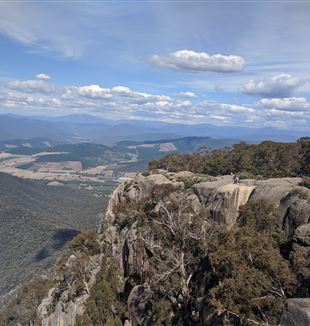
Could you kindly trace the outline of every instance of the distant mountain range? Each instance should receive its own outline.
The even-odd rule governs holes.
[[[249,142],[258,142],[266,139],[278,141],[294,141],[300,137],[305,135],[305,131],[297,131],[278,129],[269,127],[261,128],[252,128],[228,126],[217,126],[209,124],[203,124],[193,125],[131,120],[123,120],[115,121],[102,119],[89,115],[75,115],[52,117],[40,116],[32,117],[20,116],[10,114],[6,115],[0,115],[0,140],[42,138],[46,138],[55,143],[75,143],[88,142],[111,145],[121,141],[134,141],[138,142],[147,140],[152,141],[164,139],[171,139],[194,136],[201,137],[226,138],[243,140]]]

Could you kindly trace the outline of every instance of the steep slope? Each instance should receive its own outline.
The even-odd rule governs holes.
[[[57,269],[56,283],[40,306],[38,316],[43,326],[78,325],[174,325],[221,325],[278,324],[284,302],[289,297],[286,313],[282,319],[292,318],[295,309],[294,325],[306,325],[310,319],[303,314],[310,306],[309,266],[306,257],[310,253],[308,228],[310,221],[310,190],[302,186],[302,178],[285,178],[262,180],[242,180],[241,184],[233,184],[231,176],[213,177],[186,172],[172,173],[159,169],[147,175],[141,175],[120,185],[112,194],[106,214],[102,219],[98,237],[84,235],[73,242],[71,255]],[[304,297],[303,305],[298,308],[294,296]],[[81,277],[86,284],[76,285]],[[283,326],[290,325],[284,321]]]
[[[49,266],[55,261],[55,257],[59,255],[66,242],[71,239],[82,229],[95,228],[98,223],[98,215],[105,207],[105,200],[98,200],[88,192],[75,190],[65,187],[50,187],[41,182],[28,181],[2,173],[0,173],[0,257],[0,295],[12,289],[21,282],[27,280],[39,271]]]

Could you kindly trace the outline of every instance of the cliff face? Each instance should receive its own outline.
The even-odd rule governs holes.
[[[257,200],[263,199],[271,203],[277,208],[279,221],[279,226],[285,230],[288,235],[292,236],[297,226],[309,223],[310,203],[308,199],[310,196],[310,189],[301,186],[304,181],[300,178],[278,178],[263,180],[253,180],[249,179],[243,180],[238,184],[234,184],[231,176],[223,176],[215,178],[209,178],[209,180],[196,183],[192,185],[191,201],[196,200],[196,207],[200,206],[210,210],[212,218],[219,223],[224,223],[232,227],[237,221],[239,207],[246,204],[249,199]],[[189,172],[170,173],[163,170],[159,170],[146,177],[139,175],[133,181],[121,184],[114,191],[109,202],[108,209],[101,222],[100,231],[102,232],[107,224],[113,223],[115,216],[112,209],[120,203],[124,203],[137,202],[144,198],[149,198],[155,185],[170,185],[176,189],[183,190],[184,195],[186,195],[184,179],[192,179],[195,183],[195,175]],[[196,175],[197,180],[203,180],[198,178]]]
[[[218,281],[218,287],[225,283],[228,274],[221,280],[215,279],[215,267],[219,258],[214,258],[215,253],[205,254],[216,243],[221,248],[221,236],[214,237],[215,231],[226,237],[223,246],[223,251],[230,244],[234,247],[246,232],[250,232],[246,228],[234,231],[239,222],[240,207],[250,202],[265,201],[274,207],[278,226],[285,234],[295,250],[310,252],[309,230],[310,216],[310,190],[302,186],[302,178],[288,178],[261,180],[243,180],[238,184],[233,184],[231,176],[213,177],[202,175],[195,175],[189,172],[170,173],[164,170],[152,171],[148,176],[139,175],[134,179],[119,185],[112,193],[106,213],[102,218],[99,230],[98,240],[104,248],[104,254],[114,258],[122,285],[121,296],[128,305],[121,321],[127,325],[154,325],[155,314],[159,324],[168,325],[174,324],[179,325],[237,325],[245,323],[242,310],[237,312],[230,311],[223,306],[217,307],[218,298],[210,296],[215,290],[214,284]],[[59,298],[52,294],[42,303],[39,311],[44,321],[42,325],[65,326],[74,325],[76,315],[84,315],[84,305],[91,294],[86,289],[82,295],[76,295],[64,309],[61,303],[67,293],[63,292]],[[261,233],[261,240],[256,243],[257,247],[262,244],[262,250],[269,248],[270,255],[266,255],[266,261],[270,259],[270,266],[263,268],[272,270],[271,274],[284,272],[287,264],[275,250],[274,245],[269,246],[265,233]],[[282,274],[277,282],[271,277],[270,286],[273,290],[261,296],[282,306],[286,297],[283,291],[284,285],[290,283]],[[258,272],[257,277],[261,277],[259,267],[260,251],[256,254],[252,248],[241,262],[246,270]],[[297,311],[291,312],[289,307],[299,308],[291,302],[286,306],[285,315],[282,319],[282,325],[294,325],[286,322]],[[260,322],[274,322],[276,317],[261,312],[259,318],[255,314],[245,322],[261,318]],[[229,256],[238,261],[248,248],[235,247]],[[49,314],[44,306],[47,301],[54,304],[54,312]],[[92,269],[92,276],[100,270],[100,258]],[[216,231],[216,225],[226,225],[230,231]],[[302,311],[310,307],[309,299],[303,299]],[[304,322],[299,325],[308,325],[310,318],[303,314]],[[306,284],[300,296],[309,296]],[[224,266],[232,266],[237,262],[227,261]],[[166,321],[159,314],[166,309]],[[88,287],[92,286],[93,276],[88,279]],[[279,266],[273,267],[274,261],[278,261]],[[250,250],[252,244],[253,238],[248,245]],[[268,288],[269,280],[263,284]]]

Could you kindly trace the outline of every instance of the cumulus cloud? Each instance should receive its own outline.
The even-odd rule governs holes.
[[[285,111],[306,111],[310,109],[310,103],[306,98],[300,97],[292,97],[290,98],[273,98],[269,99],[267,98],[261,99],[258,103],[259,106],[266,108],[270,108]]]
[[[189,50],[181,50],[169,54],[165,56],[155,55],[148,58],[147,61],[154,65],[162,68],[166,68],[176,70],[192,72],[238,72],[243,70],[245,62],[243,58],[239,56],[233,55],[227,55],[217,54],[211,55],[205,52],[197,52]]]
[[[111,98],[112,96],[110,89],[100,87],[99,85],[90,85],[88,86],[83,86],[78,88],[78,93],[83,96],[93,98]]]
[[[38,74],[35,76],[36,79],[41,80],[50,80],[51,78],[49,75],[42,73]]]
[[[47,83],[41,80],[27,80],[23,81],[18,80],[14,81],[8,82],[6,86],[11,89],[17,90],[22,92],[31,93],[37,92],[42,93],[47,93],[51,91],[52,89]]]
[[[304,79],[300,79],[292,76],[288,74],[279,74],[267,79],[260,79],[252,80],[242,85],[241,89],[245,94],[250,95],[271,98],[277,98],[290,97],[295,90],[300,87],[304,85],[308,81]]]
[[[181,98],[197,98],[197,96],[194,92],[186,91],[181,91],[183,92],[172,94],[174,95]]]

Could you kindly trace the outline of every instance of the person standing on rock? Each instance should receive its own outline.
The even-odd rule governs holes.
[[[233,183],[235,184],[239,184],[239,177],[233,172],[231,172],[231,176],[233,177]]]

